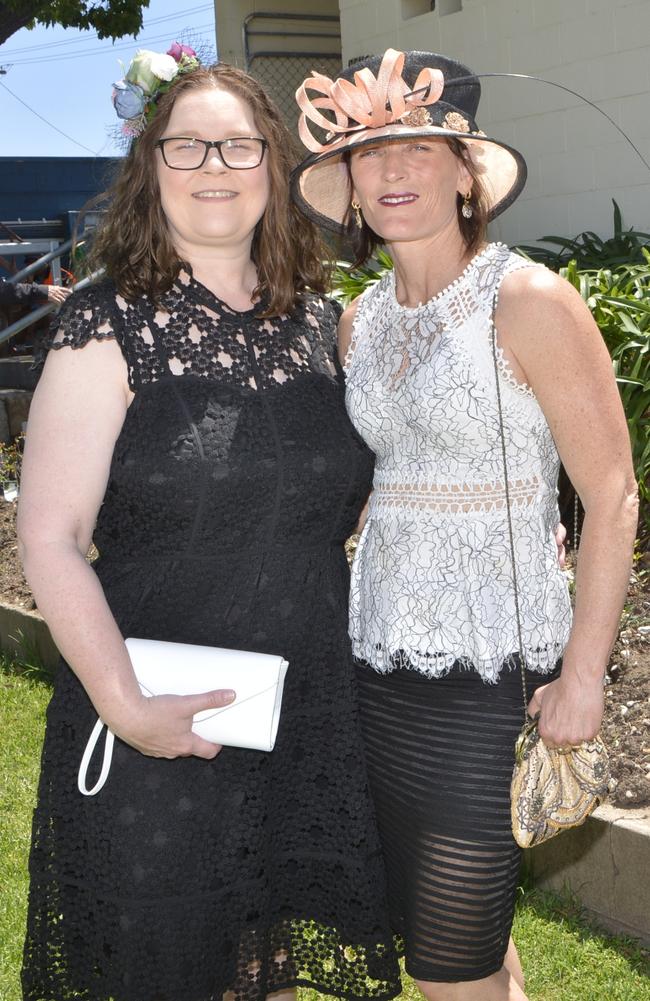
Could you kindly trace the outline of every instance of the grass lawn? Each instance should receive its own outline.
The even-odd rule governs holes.
[[[516,916],[514,933],[527,975],[527,987],[530,1001],[650,1001],[650,956],[630,941],[603,935],[589,925],[573,902],[530,889],[522,892]],[[51,692],[47,681],[36,672],[18,673],[8,662],[0,662],[0,794],[0,1001],[20,1001],[19,970],[25,914],[27,883],[26,865],[29,841],[31,814],[37,779],[45,709]],[[421,996],[406,976],[402,1001],[416,1001]],[[299,1001],[317,1001],[316,992],[302,990]]]

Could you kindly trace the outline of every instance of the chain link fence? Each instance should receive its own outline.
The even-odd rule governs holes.
[[[295,99],[295,92],[304,79],[314,71],[333,77],[341,71],[341,55],[321,54],[312,55],[301,53],[266,53],[251,56],[249,71],[261,84],[278,105],[287,124],[293,133],[297,134],[298,109]]]
[[[244,19],[244,51],[247,70],[256,77],[278,106],[290,130],[296,135],[299,114],[294,95],[301,82],[314,71],[334,78],[341,70],[339,6],[328,1],[319,13],[303,12],[253,12]]]

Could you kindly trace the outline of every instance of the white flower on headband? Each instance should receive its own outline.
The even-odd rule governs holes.
[[[171,55],[145,50],[138,50],[130,65],[125,77],[125,81],[140,87],[146,94],[151,95],[157,90],[161,81],[169,82],[178,74],[179,64]]]

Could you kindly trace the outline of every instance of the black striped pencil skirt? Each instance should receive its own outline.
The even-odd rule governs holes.
[[[509,792],[516,738],[524,720],[520,667],[504,667],[497,685],[485,683],[477,673],[456,664],[446,676],[431,679],[403,667],[383,676],[362,663],[356,664],[368,769],[388,876],[390,913],[393,929],[404,941],[407,972],[416,979],[435,982],[466,982],[486,977],[501,969],[510,936],[521,853],[512,836]],[[527,672],[528,694],[558,676]]]

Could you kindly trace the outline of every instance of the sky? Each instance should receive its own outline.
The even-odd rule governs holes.
[[[39,26],[31,30],[21,29],[0,46],[0,67],[7,72],[0,76],[0,156],[113,156],[123,152],[113,133],[119,124],[111,103],[112,83],[121,78],[130,60],[139,47],[165,52],[174,40],[198,42],[215,53],[214,1],[196,0],[181,4],[176,0],[150,0],[149,7],[144,9],[144,25],[138,37],[127,36],[113,43],[110,39],[98,40],[94,32]]]

